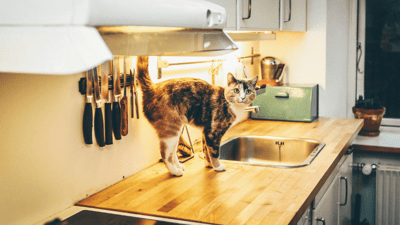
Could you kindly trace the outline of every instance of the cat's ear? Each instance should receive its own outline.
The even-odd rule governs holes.
[[[233,83],[237,83],[237,81],[233,74],[232,73],[228,73],[227,78],[227,82],[228,86]]]
[[[258,76],[256,76],[250,80],[250,83],[254,86],[256,86],[258,80]]]

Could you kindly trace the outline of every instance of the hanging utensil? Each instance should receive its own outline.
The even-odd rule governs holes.
[[[121,100],[120,102],[121,110],[121,134],[122,136],[126,136],[128,133],[128,102],[126,92],[126,70],[127,72],[126,65],[126,59],[124,56],[123,69],[124,87],[124,95]]]
[[[103,74],[101,75],[102,79],[101,85],[102,91],[102,97],[107,100],[106,101],[104,105],[105,107],[105,145],[109,145],[113,144],[112,129],[112,111],[110,98],[109,89],[109,79],[108,74],[111,72],[112,75],[112,61],[108,61],[108,67],[106,71],[101,73]]]
[[[136,92],[137,88],[136,87],[137,83],[135,70],[133,70],[133,74],[134,80],[133,78],[134,86],[134,95],[135,107],[137,119],[139,119],[139,110],[138,103],[137,90]]]
[[[83,132],[84,140],[86,144],[92,144],[93,142],[92,138],[93,118],[92,102],[93,94],[93,88],[92,84],[93,80],[92,71],[90,70],[86,72],[86,101],[84,110],[83,121]]]
[[[101,105],[101,101],[99,81],[98,71],[99,67],[93,69],[94,73],[94,93],[96,105],[94,123],[94,127],[96,140],[98,144],[101,148],[105,146],[104,139],[104,132],[103,117]]]
[[[114,95],[114,99],[112,113],[112,119],[114,135],[116,140],[120,140],[121,138],[121,117],[120,104],[119,104],[121,93],[120,78],[119,73],[120,75],[119,64],[119,59],[120,58],[116,57],[113,62],[113,75],[114,89],[113,87]]]
[[[134,80],[132,70],[130,70],[130,86],[131,90],[130,88],[131,97],[130,95],[131,105],[131,118],[134,118],[134,101],[133,86]]]
[[[283,73],[286,67],[285,68],[285,64],[279,64],[274,77],[279,83],[281,81],[283,77]]]

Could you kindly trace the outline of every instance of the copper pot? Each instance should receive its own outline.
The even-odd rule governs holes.
[[[378,136],[380,133],[379,129],[381,122],[386,110],[384,106],[382,109],[369,109],[357,108],[353,107],[352,110],[354,114],[355,118],[364,119],[364,124],[359,134],[365,136]]]
[[[261,61],[261,79],[275,79],[274,77],[278,64],[279,64],[277,60],[273,57],[267,56],[269,57],[264,57]]]

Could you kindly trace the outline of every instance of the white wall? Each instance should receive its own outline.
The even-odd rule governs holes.
[[[268,56],[272,56],[280,60],[288,66],[287,74],[283,81],[293,84],[298,83],[306,83],[319,84],[319,115],[327,117],[346,117],[347,103],[347,70],[348,28],[348,9],[349,5],[346,1],[322,0],[307,0],[307,32],[276,32],[276,41],[266,41],[260,42],[260,49],[263,57]]]
[[[349,35],[350,1],[346,0],[328,0],[327,9],[328,7],[327,20],[327,40],[326,65],[327,63],[326,72],[326,78],[325,97],[324,102],[320,102],[324,110],[324,115],[335,117],[347,118],[347,97],[348,71]]]
[[[88,194],[92,194],[99,190],[139,171],[155,163],[159,159],[158,144],[154,139],[154,132],[142,115],[140,120],[130,120],[128,136],[124,137],[119,141],[114,141],[113,145],[100,148],[96,145],[95,137],[93,146],[84,144],[82,133],[82,122],[84,103],[84,97],[78,91],[78,81],[84,75],[51,76],[10,74],[0,74],[0,95],[2,99],[0,103],[0,163],[1,167],[0,174],[0,224],[33,224],[70,206]]]

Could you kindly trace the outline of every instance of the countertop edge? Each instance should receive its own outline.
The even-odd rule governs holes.
[[[333,171],[338,164],[340,160],[344,155],[347,150],[352,144],[352,143],[356,138],[361,130],[363,126],[363,120],[362,122],[357,129],[351,136],[350,138],[342,149],[337,156],[334,161],[325,173],[306,200],[289,223],[291,225],[297,225],[298,222],[304,213],[306,212],[307,208],[311,206],[312,202]]]

